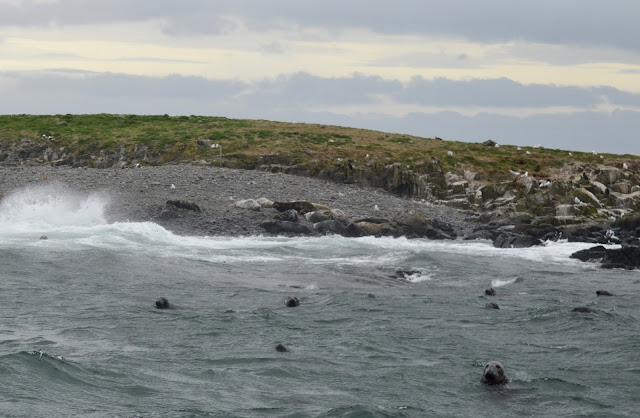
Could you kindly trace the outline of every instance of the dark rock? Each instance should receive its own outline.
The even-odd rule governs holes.
[[[610,269],[615,268],[623,268],[629,270],[640,268],[640,247],[636,246],[624,246],[619,249],[607,249],[602,260],[602,267]]]
[[[484,294],[490,296],[495,296],[496,294],[496,290],[491,287],[486,289],[485,288]]]
[[[169,200],[166,202],[166,206],[171,206],[178,209],[191,210],[189,211],[201,212],[201,210],[197,204],[193,202],[189,201],[175,200]]]
[[[488,302],[485,306],[485,308],[492,309],[500,309],[497,303],[493,302]]]
[[[290,297],[286,300],[285,305],[285,306],[290,307],[297,307],[299,306],[299,302],[298,298],[294,296],[295,297]]]
[[[274,234],[282,234],[305,235],[313,235],[313,231],[308,227],[299,223],[297,223],[286,221],[268,221],[260,224],[260,226],[268,232]]]
[[[587,249],[578,251],[570,255],[570,258],[574,258],[583,261],[601,261],[606,253],[607,250],[601,245]]]
[[[613,296],[615,295],[610,292],[605,290],[597,290],[596,293],[597,296]]]
[[[542,241],[537,238],[525,235],[518,235],[506,233],[503,233],[496,238],[493,243],[494,247],[501,248],[527,248],[532,246],[541,245]]]
[[[276,215],[276,219],[295,223],[299,222],[299,216],[297,211],[292,209],[289,209]]]
[[[482,145],[490,147],[495,147],[496,143],[496,142],[492,140],[488,140],[484,142],[483,141]]]

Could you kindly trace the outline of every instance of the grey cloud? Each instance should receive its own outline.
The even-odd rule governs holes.
[[[366,28],[381,33],[415,33],[458,37],[487,42],[522,40],[554,44],[593,45],[605,45],[639,51],[640,29],[636,19],[640,14],[640,3],[628,0],[590,0],[574,1],[540,0],[533,2],[506,0],[452,0],[445,2],[437,0],[399,0],[392,2],[385,0],[326,0],[319,2],[292,0],[219,0],[184,0],[178,3],[168,0],[139,0],[134,2],[126,0],[60,0],[55,3],[39,3],[32,1],[22,1],[21,6],[0,5],[0,25],[55,25],[160,19],[166,21],[165,33],[184,35],[218,33],[233,30],[235,23],[227,18],[232,15],[254,30],[303,28],[313,26],[336,30],[355,28]]]
[[[640,94],[627,93],[610,87],[583,87],[544,85],[537,84],[525,85],[505,78],[467,81],[456,81],[442,78],[430,80],[415,76],[395,98],[402,103],[410,103],[433,106],[459,106],[468,107],[481,106],[490,107],[538,107],[561,106],[594,107],[603,103],[640,106]]]

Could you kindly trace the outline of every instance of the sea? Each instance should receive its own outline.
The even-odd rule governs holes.
[[[178,236],[151,222],[108,222],[107,203],[102,196],[23,189],[4,196],[0,203],[0,417],[86,416],[91,417],[579,417],[637,417],[640,410],[640,271],[604,270],[599,265],[570,259],[570,254],[592,245],[559,241],[524,249],[495,249],[489,241],[444,241],[396,238]],[[502,362],[510,383],[491,387],[480,382],[484,364],[494,360]],[[156,298],[165,297],[179,309],[155,309]],[[290,295],[299,298],[300,306],[291,309],[283,303]],[[591,314],[571,311],[579,305],[596,309]],[[596,296],[596,290],[608,290],[616,296]],[[496,290],[495,297],[483,294],[489,286]],[[487,302],[496,302],[500,309],[486,309]],[[278,343],[288,347],[288,353],[275,350]]]

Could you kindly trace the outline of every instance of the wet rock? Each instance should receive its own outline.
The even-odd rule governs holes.
[[[570,258],[578,259],[585,262],[590,261],[601,261],[605,255],[607,250],[601,245],[587,249],[578,251],[571,254]]]
[[[534,246],[541,245],[542,241],[539,239],[531,236],[523,235],[516,235],[507,233],[503,233],[496,238],[493,243],[494,247],[501,248],[526,248]]]
[[[610,269],[615,268],[621,268],[629,270],[640,268],[640,247],[636,246],[624,246],[619,249],[607,249],[602,260],[602,267]]]

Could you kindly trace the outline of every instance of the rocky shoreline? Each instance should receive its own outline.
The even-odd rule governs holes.
[[[439,239],[489,239],[498,248],[522,248],[541,244],[545,241],[562,239],[599,244],[623,244],[620,250],[595,247],[589,254],[576,254],[577,259],[602,262],[603,267],[632,269],[640,266],[639,252],[640,217],[631,211],[625,216],[607,219],[582,217],[570,219],[548,214],[537,215],[522,211],[503,211],[499,209],[480,211],[457,208],[451,205],[401,197],[380,189],[270,171],[233,169],[208,165],[185,164],[126,168],[96,168],[42,165],[20,166],[0,166],[0,200],[23,187],[56,187],[57,193],[100,194],[107,202],[105,216],[108,221],[152,221],[177,234],[207,236],[293,235],[318,236],[332,233],[354,238],[365,235]]]

